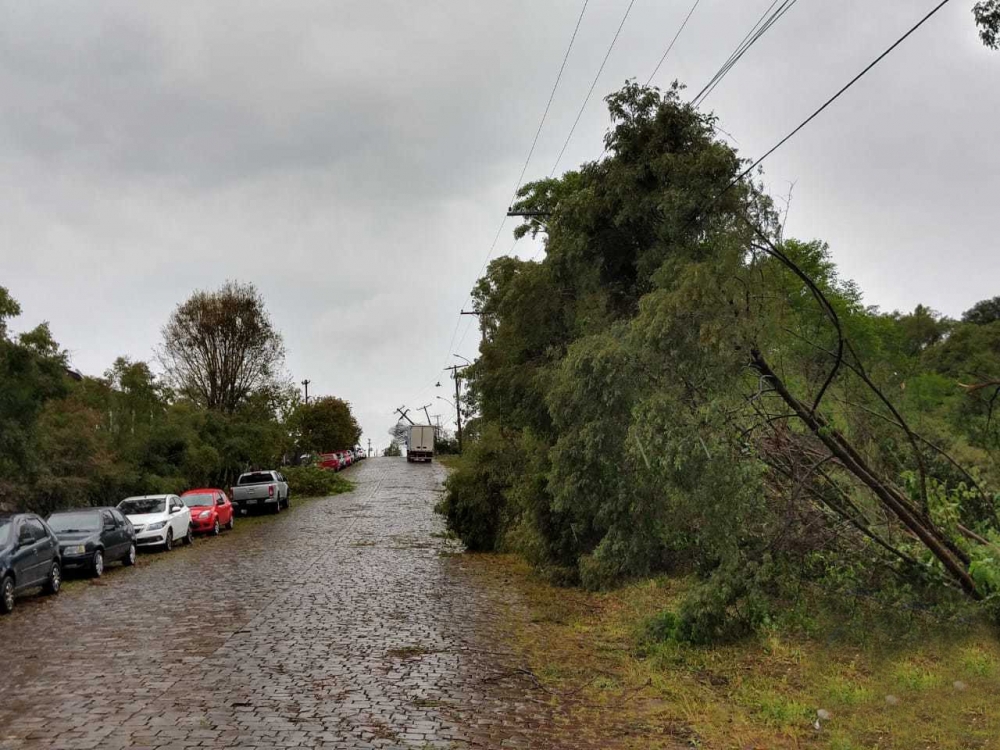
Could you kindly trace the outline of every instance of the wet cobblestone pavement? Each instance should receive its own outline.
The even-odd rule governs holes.
[[[437,465],[409,465],[404,459],[369,459],[349,471],[358,488],[350,494],[304,503],[277,517],[248,522],[237,532],[157,556],[155,562],[74,587],[57,597],[21,600],[13,615],[0,620],[0,749],[51,748],[70,750],[134,748],[397,748],[560,747],[551,733],[560,722],[527,686],[500,686],[487,678],[502,668],[494,628],[503,600],[460,574],[454,544],[442,538],[443,523],[432,511],[445,470]]]

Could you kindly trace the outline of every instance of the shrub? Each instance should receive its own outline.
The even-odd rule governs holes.
[[[300,497],[317,497],[334,495],[350,491],[354,488],[354,484],[330,470],[308,467],[287,467],[282,469],[290,488],[292,495]]]

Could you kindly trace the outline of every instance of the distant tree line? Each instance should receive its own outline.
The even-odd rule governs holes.
[[[263,299],[253,285],[230,282],[214,292],[198,292],[177,307],[164,327],[157,358],[163,372],[158,375],[148,363],[120,356],[101,377],[72,378],[67,370],[68,360],[46,323],[19,335],[12,335],[9,323],[20,314],[20,306],[5,288],[0,293],[0,508],[25,508],[43,512],[60,507],[114,503],[126,495],[181,491],[192,486],[229,486],[243,470],[281,465],[303,452],[353,448],[361,432],[346,401],[323,397],[304,405],[284,374],[284,347],[280,333],[274,329]]]
[[[546,251],[539,263],[505,256],[493,261],[473,291],[483,335],[478,361],[467,370],[469,422],[465,461],[449,479],[444,510],[451,526],[473,550],[516,550],[554,581],[598,588],[668,570],[698,579],[676,621],[677,635],[694,640],[722,639],[758,627],[806,586],[914,599],[922,606],[964,598],[994,609],[1000,596],[1000,402],[1000,298],[979,302],[956,322],[919,305],[912,313],[886,313],[864,305],[856,284],[840,277],[824,243],[785,238],[778,211],[758,184],[736,179],[747,163],[716,135],[714,119],[681,102],[676,86],[665,93],[631,84],[607,98],[612,122],[605,157],[564,175],[524,186],[517,207],[535,213],[517,232],[541,235]]]

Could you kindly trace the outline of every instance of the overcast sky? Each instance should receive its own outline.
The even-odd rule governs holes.
[[[18,330],[47,320],[77,367],[97,376],[120,354],[147,360],[173,307],[196,289],[213,289],[229,278],[257,283],[286,342],[291,376],[312,379],[311,392],[349,399],[373,444],[385,443],[395,407],[434,404],[431,413],[449,415],[453,386],[441,371],[455,352],[474,358],[479,338],[471,317],[456,317],[496,235],[583,0],[304,1],[175,2],[0,1],[0,281],[24,307]],[[908,310],[920,302],[953,316],[1000,291],[998,113],[1000,109],[1000,55],[980,46],[970,12],[974,0],[954,0],[837,104],[766,162],[766,180],[776,195],[795,182],[788,234],[828,241],[844,275],[858,280],[869,304]],[[934,0],[801,0],[748,54],[707,101],[744,156],[759,156],[935,4]],[[633,76],[645,81],[691,6],[691,0],[637,0],[560,167],[599,157],[607,119],[601,97]],[[591,0],[526,179],[548,175],[629,0]],[[664,86],[676,78],[698,92],[771,0],[703,0],[654,83]],[[508,223],[496,247],[502,254],[513,243]]]

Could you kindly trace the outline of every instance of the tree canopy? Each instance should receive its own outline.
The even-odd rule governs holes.
[[[664,92],[631,84],[607,98],[611,119],[605,157],[557,178],[527,184],[516,205],[535,214],[517,232],[541,236],[545,252],[541,262],[499,257],[472,291],[483,333],[478,360],[466,370],[475,435],[462,468],[451,476],[444,508],[452,528],[474,549],[516,549],[553,579],[597,588],[662,570],[687,569],[706,580],[690,597],[680,626],[691,639],[723,637],[764,621],[771,601],[809,583],[891,590],[900,579],[926,599],[959,589],[971,598],[992,600],[990,541],[998,533],[996,497],[984,488],[998,478],[987,386],[972,393],[960,386],[970,369],[995,373],[989,327],[948,321],[923,305],[908,314],[886,314],[864,306],[857,285],[840,277],[825,243],[784,238],[771,201],[755,183],[736,179],[746,162],[715,134],[715,120],[682,102],[676,86]]]

